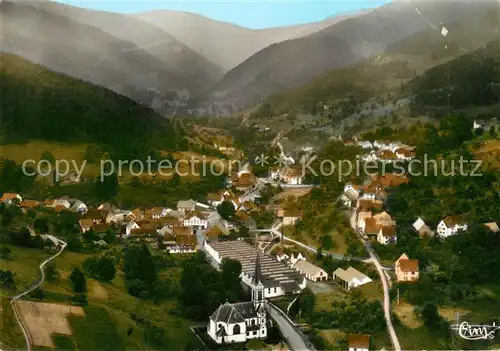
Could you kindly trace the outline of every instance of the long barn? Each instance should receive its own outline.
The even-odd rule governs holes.
[[[271,298],[281,296],[288,294],[296,294],[301,292],[306,286],[306,278],[300,273],[290,268],[284,264],[267,255],[260,255],[260,262],[264,287],[264,294],[266,298]],[[229,241],[225,242],[212,242],[214,243],[205,242],[204,247],[205,251],[210,255],[213,260],[220,264],[223,259],[230,259],[239,261],[242,266],[242,273],[241,278],[244,283],[251,288],[254,273],[257,254],[257,250],[249,244],[243,241]]]

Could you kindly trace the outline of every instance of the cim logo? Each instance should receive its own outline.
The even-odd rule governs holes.
[[[463,322],[460,324],[456,324],[452,326],[452,329],[457,331],[460,337],[466,340],[491,340],[495,338],[496,331],[500,329],[500,326],[497,326],[495,322],[491,325],[472,325],[467,322]]]

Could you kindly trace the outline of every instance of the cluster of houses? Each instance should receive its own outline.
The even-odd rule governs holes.
[[[269,179],[276,182],[281,182],[290,185],[302,185],[304,181],[304,175],[302,169],[295,167],[288,166],[284,167],[271,167],[269,170]]]
[[[400,175],[392,173],[388,173],[383,175],[372,174],[368,183],[363,185],[349,183],[344,186],[344,193],[341,198],[345,205],[351,207],[355,207],[352,221],[354,229],[358,230],[366,237],[375,240],[384,245],[393,244],[397,242],[397,232],[396,221],[393,220],[389,213],[383,211],[384,203],[388,196],[387,192],[389,188],[408,183],[409,179],[404,175]]]
[[[230,230],[241,224],[251,229],[256,229],[256,222],[249,214],[258,208],[252,201],[243,202],[229,190],[222,190],[217,200],[212,201],[210,205],[192,200],[180,200],[173,209],[160,206],[127,210],[121,209],[109,204],[102,204],[96,208],[90,208],[80,200],[64,197],[56,199],[46,200],[42,202],[24,199],[20,194],[12,193],[3,193],[0,199],[0,203],[19,206],[25,211],[42,207],[52,209],[57,212],[64,211],[70,211],[79,214],[78,224],[82,235],[91,231],[102,239],[95,243],[105,245],[104,236],[110,232],[122,239],[132,242],[145,242],[171,253],[187,253],[194,252],[200,248],[204,239],[209,236],[212,240],[218,240],[221,236],[228,235]],[[232,202],[236,210],[234,218],[231,222],[222,219],[214,207],[222,201],[226,200]]]
[[[348,145],[357,146],[370,151],[366,154],[362,156],[362,160],[368,162],[379,161],[388,163],[398,161],[409,161],[416,157],[415,147],[407,145],[397,141],[377,140],[372,142],[368,141],[358,140],[355,136],[353,139],[345,140],[343,141],[344,145]],[[339,140],[343,140],[340,136]]]

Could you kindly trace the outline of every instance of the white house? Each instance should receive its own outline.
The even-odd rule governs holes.
[[[434,233],[430,228],[425,222],[422,218],[419,217],[413,224],[413,228],[418,232],[420,237],[426,236],[426,235],[430,236],[434,236]]]
[[[219,344],[230,343],[242,343],[252,339],[265,339],[267,336],[267,316],[265,307],[264,288],[260,267],[259,253],[257,259],[252,287],[252,301],[245,302],[231,303],[227,302],[219,307],[210,317],[210,320],[207,328],[207,332],[214,341]]]
[[[304,259],[298,261],[292,265],[292,269],[293,268],[305,276],[309,280],[316,282],[324,281],[328,280],[328,274],[321,268],[309,262]]]
[[[377,241],[382,244],[384,245],[395,244],[397,240],[396,228],[393,226],[382,226],[379,231],[377,235]]]
[[[481,129],[485,129],[486,125],[487,127],[487,122],[483,120],[474,120],[473,124],[473,128],[474,130]]]
[[[132,230],[137,229],[141,228],[140,227],[135,221],[130,221],[125,227],[125,231],[126,237],[129,237],[132,231]]]
[[[291,258],[290,256],[290,261],[289,261],[291,265],[293,265],[297,263],[297,262],[301,260],[305,260],[305,257],[299,252],[296,257],[292,252]]]
[[[437,227],[437,234],[442,238],[446,238],[452,235],[456,234],[460,231],[466,231],[468,226],[463,219],[459,216],[449,216],[444,219],[440,221]]]
[[[372,279],[350,266],[346,271],[341,268],[337,268],[333,273],[333,278],[334,282],[338,284],[342,287],[347,290],[358,287],[365,284],[372,282]]]
[[[357,334],[349,334],[348,337],[348,351],[369,351],[370,345],[370,337],[369,335]]]
[[[71,211],[72,210],[81,214],[86,213],[88,210],[88,206],[87,208],[86,204],[79,200],[76,200],[71,207]]]
[[[178,212],[182,215],[184,215],[189,212],[192,212],[196,210],[196,203],[194,200],[190,199],[185,201],[182,200],[177,202],[177,208]]]
[[[184,226],[189,227],[191,227],[197,229],[207,229],[209,224],[209,222],[206,215],[199,213],[194,213],[192,214],[188,214],[184,220],[183,221]]]
[[[377,140],[375,141],[374,141],[373,145],[375,148],[389,150],[391,145],[391,141]]]
[[[52,200],[48,206],[48,207],[52,207],[54,208],[59,207],[63,207],[69,209],[71,206],[70,202],[68,200],[61,198],[60,199],[56,199]]]
[[[16,193],[3,193],[1,199],[0,197],[0,202],[2,202],[8,204],[12,204],[17,202],[20,203],[23,201],[22,196]]]
[[[373,144],[369,141],[358,141],[356,142],[357,146],[358,146],[364,149],[369,149],[373,148]]]
[[[283,173],[280,178],[286,183],[290,185],[300,185],[303,183],[303,179],[304,177],[301,170],[300,169],[292,168],[287,168]]]

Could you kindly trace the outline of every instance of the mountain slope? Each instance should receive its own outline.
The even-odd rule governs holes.
[[[402,85],[430,68],[447,62],[461,55],[474,50],[499,37],[500,29],[500,4],[494,9],[489,9],[482,12],[473,14],[445,25],[449,33],[445,36],[441,35],[440,29],[428,28],[396,42],[380,55],[373,59],[368,59],[350,67],[329,71],[305,85],[272,96],[266,99],[265,107],[258,113],[265,117],[270,117],[288,112],[297,111],[315,114],[318,104],[330,104],[337,100],[351,97],[366,98],[384,95],[389,93],[400,94]]]
[[[311,34],[347,18],[358,15],[362,12],[333,16],[322,21],[307,24],[257,30],[253,30],[225,22],[213,20],[193,13],[160,10],[135,14],[136,17],[155,25],[163,29],[209,60],[218,64],[226,71],[230,70],[253,54],[273,43],[304,36]]]
[[[500,103],[500,39],[488,43],[484,48],[478,49],[471,53],[466,54],[442,65],[437,66],[429,70],[422,75],[412,80],[406,87],[406,92],[414,97],[412,105],[412,112],[417,113],[427,112],[440,109],[446,111],[450,108],[458,109],[473,105],[488,105]]]
[[[0,127],[2,142],[30,139],[39,139],[55,141],[82,142],[90,142],[105,145],[110,149],[139,156],[157,147],[176,148],[180,142],[180,138],[170,122],[148,108],[144,107],[129,99],[104,88],[78,80],[62,74],[53,72],[13,54],[0,54],[0,109],[2,113]]]
[[[272,45],[256,54],[226,74],[214,88],[219,106],[226,104],[236,105],[237,108],[244,108],[272,93],[308,82],[318,75],[330,69],[344,67],[380,53],[393,43],[426,28],[430,27],[429,23],[447,23],[495,5],[497,3],[443,2],[412,1],[412,2],[393,2],[361,16],[345,20],[309,36]],[[416,5],[422,16],[416,12]]]
[[[212,83],[219,74],[220,70],[168,34],[158,28],[128,16],[81,9],[54,3],[20,3],[2,2],[0,6],[2,22],[2,51],[18,54],[32,61],[54,70],[107,87],[144,103],[151,103],[152,97],[159,97],[164,100],[175,91],[186,89],[192,94],[197,94]],[[146,45],[157,42],[162,39],[161,45]]]

